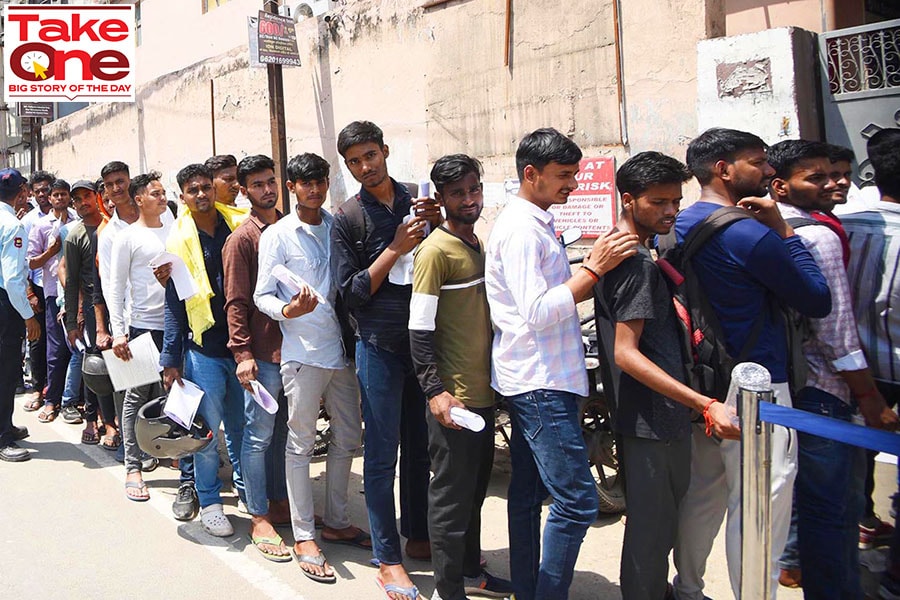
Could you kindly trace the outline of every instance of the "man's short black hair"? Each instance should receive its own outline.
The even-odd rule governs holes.
[[[768,162],[775,171],[775,177],[782,179],[788,179],[793,172],[794,168],[800,161],[812,159],[826,158],[830,160],[833,155],[830,145],[822,142],[798,139],[779,142],[770,147],[768,153]]]
[[[304,153],[292,157],[288,163],[287,168],[287,176],[288,180],[294,183],[299,181],[322,180],[328,179],[330,172],[330,165],[325,159],[318,155],[313,153]]]
[[[105,178],[108,175],[117,172],[125,172],[130,178],[130,170],[127,164],[121,161],[111,161],[105,165],[101,170],[101,179]]]
[[[34,186],[38,183],[44,183],[42,182],[52,183],[56,179],[55,175],[47,171],[43,170],[39,170],[32,173],[28,183],[29,187],[33,190]]]
[[[879,131],[870,138],[867,144],[867,151],[870,162],[874,170],[875,182],[882,196],[889,196],[894,199],[900,199],[900,128],[887,128]]]
[[[691,173],[681,161],[656,151],[645,151],[631,157],[620,166],[616,174],[616,186],[620,194],[627,193],[634,197],[642,195],[649,187],[659,184],[681,184],[691,179]]]
[[[252,155],[244,158],[237,164],[237,178],[240,185],[245,187],[248,176],[266,170],[275,170],[275,163],[270,157],[263,155]]]
[[[102,194],[105,190],[105,183],[104,183],[102,178],[95,180],[95,190],[96,188],[98,194]]]
[[[60,178],[52,180],[50,187],[51,191],[59,189],[65,190],[67,192],[71,192],[71,185],[66,181]]]
[[[133,199],[139,194],[144,192],[151,182],[160,180],[161,174],[156,171],[151,171],[147,173],[138,175],[131,179],[129,187],[129,196]]]
[[[430,179],[434,184],[436,192],[443,193],[444,187],[449,184],[454,183],[461,180],[470,173],[474,173],[480,181],[483,171],[482,163],[476,159],[464,154],[453,154],[441,157],[435,163],[430,173]]]
[[[338,136],[337,145],[339,154],[343,157],[348,149],[354,145],[371,142],[376,144],[380,147],[384,146],[383,132],[378,126],[371,122],[367,121],[354,121],[342,129]]]
[[[517,173],[520,181],[524,180],[524,171],[526,166],[531,165],[539,171],[552,162],[564,165],[571,165],[579,163],[583,155],[576,143],[554,128],[541,128],[530,133],[521,140],[516,153],[516,163]]]
[[[701,185],[705,185],[712,181],[714,164],[719,161],[734,162],[736,156],[740,151],[759,149],[767,150],[768,146],[762,139],[754,134],[737,130],[722,128],[711,128],[701,134],[690,142],[686,155],[686,164]]]
[[[184,191],[184,185],[190,180],[196,177],[203,177],[212,181],[213,175],[209,168],[202,164],[196,163],[194,164],[190,164],[181,169],[176,176],[176,180],[180,189]]]
[[[855,154],[852,149],[836,144],[828,144],[830,154],[829,158],[832,163],[843,161],[852,163],[855,158]]]
[[[237,161],[234,155],[228,154],[226,155],[216,155],[207,159],[204,164],[213,174],[223,169],[237,166]]]

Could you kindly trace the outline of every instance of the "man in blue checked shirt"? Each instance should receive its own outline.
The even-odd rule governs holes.
[[[40,326],[29,303],[26,292],[27,265],[26,261],[27,239],[24,228],[16,216],[16,212],[23,207],[27,199],[26,181],[19,171],[12,169],[5,169],[0,172],[0,460],[11,462],[21,462],[30,459],[28,451],[18,446],[16,442],[28,436],[27,428],[13,426],[12,421],[16,383],[22,363],[22,339],[25,332],[29,341],[36,339],[40,336]]]
[[[578,398],[589,393],[576,303],[590,298],[595,283],[624,259],[636,254],[637,235],[618,232],[597,240],[582,265],[573,275],[564,249],[555,236],[551,206],[566,203],[569,195],[579,187],[576,178],[582,153],[576,144],[554,129],[540,129],[524,137],[515,155],[521,189],[498,216],[487,248],[485,281],[494,333],[492,352],[492,387],[508,399],[512,421],[510,448],[512,469],[508,500],[511,579],[517,600],[567,599],[576,560],[586,531],[596,518],[598,501],[580,425]],[[549,494],[553,499],[543,536],[543,554],[541,550],[540,525],[542,502]]]

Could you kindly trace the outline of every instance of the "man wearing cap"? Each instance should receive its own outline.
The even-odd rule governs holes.
[[[26,253],[27,247],[25,229],[16,217],[16,212],[23,207],[27,199],[26,181],[19,171],[12,169],[0,170],[0,460],[11,462],[21,462],[30,459],[28,451],[17,446],[16,442],[28,436],[27,429],[14,426],[12,420],[16,383],[22,361],[21,347],[24,329],[30,342],[40,336],[40,326],[29,303],[26,292],[26,278],[27,274]]]

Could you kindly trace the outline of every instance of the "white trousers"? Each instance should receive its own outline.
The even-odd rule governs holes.
[[[348,487],[352,460],[361,443],[361,416],[358,384],[354,369],[350,367],[339,369],[326,369],[288,361],[281,366],[281,373],[288,405],[288,438],[286,446],[286,478],[294,539],[298,541],[310,540],[315,538],[312,484],[310,480],[310,463],[315,442],[316,424],[321,398],[331,419],[330,423],[333,436],[326,459],[326,483],[324,520],[325,526],[340,529],[350,526],[348,511]]]
[[[741,569],[741,514],[740,441],[724,441],[718,443],[705,435],[705,425],[695,423],[692,439],[691,479],[689,488],[681,504],[678,533],[674,551],[674,562],[677,573],[674,584],[678,600],[703,600],[704,576],[708,556],[727,510],[726,535],[726,554],[730,581],[735,598],[740,598]],[[790,524],[794,480],[796,475],[798,445],[796,432],[776,424],[771,437],[771,548],[772,600],[776,597],[779,570],[777,563],[785,546]],[[787,382],[773,386],[776,403],[785,406],[792,406]]]

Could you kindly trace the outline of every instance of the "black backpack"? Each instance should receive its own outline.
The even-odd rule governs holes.
[[[750,335],[736,358],[730,356],[726,349],[725,338],[720,322],[700,284],[692,265],[692,259],[712,236],[738,221],[752,217],[743,209],[736,207],[724,207],[716,210],[691,229],[682,244],[677,243],[674,228],[667,234],[658,238],[659,257],[656,262],[665,275],[672,297],[679,327],[686,382],[691,388],[709,397],[724,400],[729,387],[731,371],[736,364],[745,361],[758,339],[765,322],[766,311],[761,311],[754,322]]]

